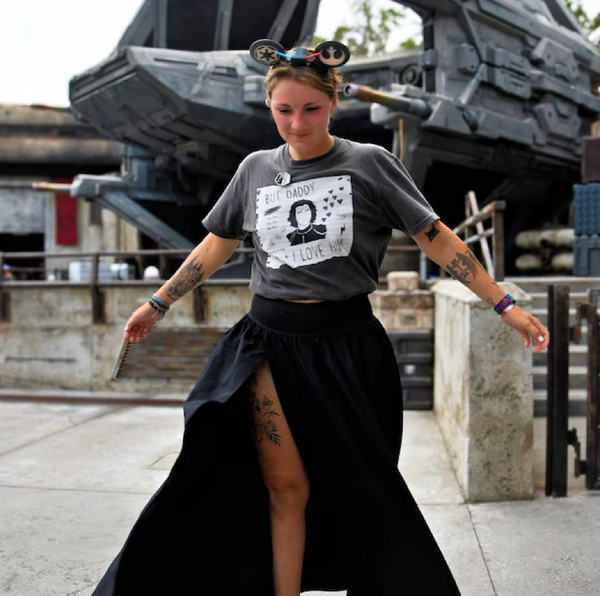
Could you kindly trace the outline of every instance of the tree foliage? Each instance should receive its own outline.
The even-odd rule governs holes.
[[[567,7],[574,15],[581,26],[588,35],[588,37],[596,46],[600,48],[600,13],[595,16],[596,17],[589,16],[580,3],[572,0],[566,0],[565,3]]]
[[[407,15],[406,11],[400,8],[382,8],[377,11],[374,7],[372,0],[354,0],[352,7],[357,20],[351,24],[344,24],[337,28],[333,38],[346,44],[353,55],[363,55],[372,56],[384,54],[390,51],[390,42],[393,33],[397,33]],[[572,12],[590,40],[600,48],[600,13],[595,16],[589,16],[580,3],[575,0],[565,0],[566,7]],[[416,40],[409,38],[400,43],[398,49],[415,49],[420,45]],[[315,36],[312,43],[316,45],[326,39]]]
[[[347,45],[352,55],[373,56],[384,54],[388,52],[392,34],[397,32],[406,16],[406,11],[399,8],[383,8],[376,10],[373,6],[372,0],[355,0],[352,6],[356,18],[356,22],[339,26],[335,31],[333,39],[342,42]],[[418,47],[418,43],[410,39],[402,43],[401,47],[408,49]],[[324,39],[315,37],[313,41],[315,45]]]

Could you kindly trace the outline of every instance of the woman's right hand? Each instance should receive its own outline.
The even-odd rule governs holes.
[[[150,334],[153,328],[164,316],[147,303],[145,303],[136,310],[129,318],[124,328],[123,338],[132,343],[135,343],[147,338]]]

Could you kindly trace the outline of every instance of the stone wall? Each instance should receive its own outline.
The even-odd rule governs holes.
[[[387,290],[380,289],[370,295],[374,313],[387,331],[406,329],[432,329],[434,324],[434,303],[433,296],[429,288],[424,285],[417,272],[409,271],[398,271],[387,274]]]
[[[49,193],[39,193],[31,189],[22,188],[35,180],[27,178],[0,177],[0,234],[40,234],[44,232],[45,220],[45,205],[48,196],[54,196]]]
[[[105,321],[101,324],[92,324],[90,287],[65,284],[53,288],[51,284],[33,286],[15,284],[3,286],[8,299],[9,321],[0,323],[0,334],[3,340],[0,349],[0,387],[26,389],[60,389],[86,391],[121,391],[175,393],[188,392],[192,382],[111,381],[110,377],[121,343],[124,324],[135,308],[144,303],[156,287],[151,284],[132,286],[125,284],[101,288],[105,309]],[[213,285],[205,285],[200,289],[205,321],[198,322],[193,293],[181,299],[160,324],[161,328],[178,329],[197,328],[200,335],[203,326],[227,328],[241,317],[250,305],[251,296],[249,288]]]
[[[3,340],[0,350],[0,388],[59,389],[97,391],[187,392],[191,383],[176,381],[166,382],[110,381],[110,375],[120,348],[124,324],[134,309],[145,302],[156,287],[156,282],[117,283],[99,286],[104,306],[104,321],[100,324],[93,324],[91,290],[88,285],[63,283],[4,284],[2,290],[7,299],[8,319],[0,324],[0,330]],[[178,302],[160,324],[160,329],[184,329],[197,328],[200,334],[203,326],[226,329],[242,317],[249,309],[252,295],[248,287],[208,283]],[[430,291],[413,287],[419,284],[417,274],[389,274],[390,289],[376,291],[371,296],[374,311],[387,330],[431,328],[433,324],[433,300]],[[198,302],[200,306],[202,320],[199,319]]]

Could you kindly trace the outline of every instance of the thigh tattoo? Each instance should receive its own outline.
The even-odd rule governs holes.
[[[256,393],[256,374],[250,383],[249,392],[249,403],[253,426],[253,433],[256,443],[261,443],[264,437],[277,446],[281,446],[281,438],[277,424],[277,420],[279,413],[273,409],[274,402],[267,395],[259,396]]]

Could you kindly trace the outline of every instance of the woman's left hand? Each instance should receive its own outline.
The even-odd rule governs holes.
[[[550,339],[550,335],[548,329],[537,318],[521,309],[517,305],[509,311],[500,316],[503,322],[516,330],[522,335],[525,347],[529,348],[532,344],[534,353],[540,352],[548,347]]]

